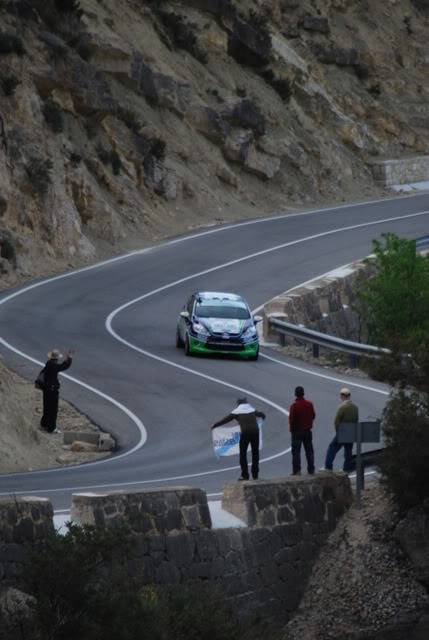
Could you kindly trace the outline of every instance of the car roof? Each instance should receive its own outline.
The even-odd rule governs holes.
[[[221,292],[217,292],[203,291],[201,292],[196,292],[196,298],[201,302],[225,302],[223,303],[232,302],[245,303],[244,299],[239,295],[233,293]]]

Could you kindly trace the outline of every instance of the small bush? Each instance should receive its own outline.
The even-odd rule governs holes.
[[[259,13],[252,9],[250,9],[248,16],[248,21],[251,25],[253,27],[257,30],[267,30],[268,25],[270,17],[270,10],[267,6],[264,10]]]
[[[55,133],[62,133],[64,126],[64,122],[63,113],[59,106],[55,102],[51,100],[47,100],[42,107],[42,111],[46,122],[50,129]]]
[[[400,389],[394,392],[384,411],[383,424],[384,437],[386,446],[381,464],[382,482],[390,492],[401,510],[405,511],[414,506],[421,504],[429,495],[429,404],[427,394],[421,394]]]
[[[16,251],[11,239],[7,234],[0,236],[0,256],[5,259],[9,261],[16,267]]]
[[[77,166],[81,163],[82,159],[82,156],[79,154],[75,152],[72,152],[70,156],[70,161],[72,164],[72,165],[76,167]]]
[[[8,75],[10,76],[5,76],[0,79],[0,85],[5,96],[9,97],[14,95],[16,87],[21,83],[15,75]]]
[[[83,10],[81,9],[79,0],[55,0],[55,5],[60,13],[66,13],[73,14],[80,19],[83,14]]]
[[[35,193],[41,196],[46,195],[51,181],[51,173],[53,166],[50,159],[44,159],[32,157],[26,165],[25,168],[29,181]]]
[[[112,149],[110,150],[105,149],[102,145],[98,145],[96,151],[98,157],[103,164],[106,165],[110,164],[112,168],[114,175],[119,175],[122,167],[122,163],[120,158],[116,151]]]
[[[176,47],[188,51],[194,57],[202,63],[206,64],[208,60],[208,54],[200,48],[195,34],[196,24],[187,22],[182,16],[173,12],[158,10],[157,13],[169,36]]]
[[[159,138],[152,138],[150,141],[150,153],[157,159],[161,161],[165,159],[166,151],[166,142]]]
[[[97,640],[102,637],[106,640],[188,640],[192,638],[206,638],[210,640],[235,640],[249,638],[249,628],[239,622],[216,590],[200,582],[193,585],[170,587],[145,586],[127,575],[128,564],[133,558],[133,539],[127,528],[109,529],[70,525],[65,535],[54,534],[36,550],[30,549],[30,558],[25,567],[23,578],[25,591],[35,598],[32,628],[25,633],[26,640],[56,639],[67,640]]]
[[[25,51],[23,43],[20,37],[10,33],[0,32],[0,54],[8,54],[15,53],[20,56],[24,55]]]
[[[113,174],[115,175],[119,175],[122,167],[122,163],[120,158],[118,154],[114,151],[112,151],[110,155],[110,160],[112,168]]]
[[[132,111],[119,106],[117,110],[117,117],[134,133],[138,134],[143,125],[138,119],[135,113]]]
[[[287,101],[290,99],[292,92],[291,83],[286,79],[278,78],[270,68],[261,73],[261,75],[264,79],[279,95],[283,101]]]

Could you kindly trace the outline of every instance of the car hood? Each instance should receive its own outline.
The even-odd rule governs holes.
[[[199,321],[212,333],[219,333],[240,334],[244,326],[245,320],[234,319],[212,318],[204,318]]]

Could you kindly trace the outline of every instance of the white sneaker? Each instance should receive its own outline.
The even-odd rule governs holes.
[[[52,433],[60,434],[63,432],[58,428],[56,428]]]

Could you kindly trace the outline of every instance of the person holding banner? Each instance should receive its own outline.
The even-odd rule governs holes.
[[[224,418],[213,424],[212,429],[219,427],[231,421],[236,420],[240,427],[240,439],[239,444],[240,456],[241,476],[237,479],[240,481],[249,480],[249,475],[247,455],[247,451],[250,443],[252,455],[252,462],[251,471],[253,479],[257,479],[259,471],[259,428],[257,418],[265,419],[265,414],[257,410],[248,403],[247,398],[243,397],[237,400],[236,407]]]

